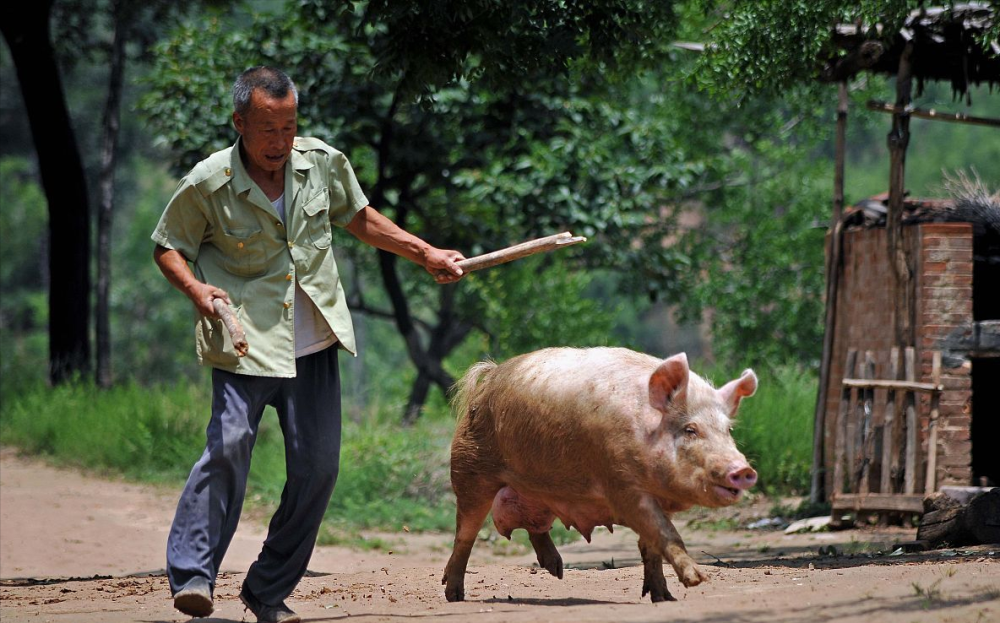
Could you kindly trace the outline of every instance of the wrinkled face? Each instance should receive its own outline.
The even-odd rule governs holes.
[[[757,382],[755,374],[748,370],[738,379],[717,390],[687,368],[686,356],[679,355],[665,361],[650,379],[650,403],[664,415],[661,424],[662,441],[673,449],[667,456],[670,486],[681,491],[692,503],[708,507],[726,506],[734,503],[757,481],[757,474],[737,448],[731,434],[731,428],[740,400],[755,393]]]
[[[251,95],[250,108],[245,114],[233,113],[234,126],[241,136],[244,157],[248,172],[252,175],[256,173],[273,173],[282,170],[291,152],[292,146],[297,130],[297,112],[294,93],[290,91],[285,98],[278,99],[271,97],[262,89],[255,89]]]

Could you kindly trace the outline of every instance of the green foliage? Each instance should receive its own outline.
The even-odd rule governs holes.
[[[0,246],[0,287],[4,294],[0,302],[0,325],[5,331],[13,329],[27,331],[44,327],[47,321],[47,309],[32,295],[43,279],[48,259],[44,242],[46,235],[46,203],[44,194],[35,179],[36,173],[26,159],[15,157],[2,157],[0,161],[0,204],[4,205],[0,213],[0,237],[4,241]]]
[[[478,310],[490,330],[489,352],[492,357],[504,359],[542,346],[593,346],[606,345],[617,306],[614,302],[589,299],[584,294],[592,278],[584,272],[571,272],[557,259],[541,257],[526,260],[497,271],[485,271],[467,278],[466,286],[481,306]]]
[[[687,311],[711,309],[713,347],[721,358],[729,361],[781,363],[794,361],[814,366],[821,352],[824,284],[824,234],[829,192],[812,163],[794,162],[796,149],[786,149],[781,156],[770,160],[746,154],[748,166],[759,179],[730,190],[717,208],[708,211],[706,226],[694,233],[689,241],[699,272],[692,274],[691,295],[684,303]]]
[[[333,522],[363,529],[377,528],[398,530],[405,526],[413,530],[449,530],[454,526],[454,500],[450,487],[449,457],[451,436],[455,425],[451,420],[423,418],[411,429],[402,429],[388,421],[346,422],[343,436],[344,446],[341,456],[341,468],[336,489],[327,517]]]
[[[585,61],[608,69],[621,68],[623,74],[641,64],[650,65],[661,57],[662,42],[670,38],[676,23],[673,2],[652,2],[645,0],[594,0],[587,2],[553,2],[549,0],[423,0],[408,2],[373,0],[361,4],[365,26],[376,33],[371,46],[376,59],[375,74],[397,80],[405,94],[425,95],[461,80],[480,81],[491,90],[520,90],[540,77],[564,75],[574,61]],[[318,20],[326,17],[325,3],[315,0],[302,2]]]

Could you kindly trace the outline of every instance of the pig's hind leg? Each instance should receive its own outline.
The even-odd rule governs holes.
[[[652,603],[666,601],[676,601],[676,598],[671,595],[668,589],[663,571],[663,558],[657,554],[640,538],[638,544],[644,568],[644,580],[642,590],[642,597],[649,593]]]
[[[481,482],[475,484],[465,482],[454,487],[457,499],[456,532],[453,551],[446,567],[442,581],[446,586],[445,593],[446,599],[451,602],[464,600],[464,578],[472,548],[480,530],[490,510],[495,493],[500,488],[499,484],[489,486]],[[453,486],[457,483],[453,473]]]
[[[548,531],[539,533],[534,533],[529,531],[529,539],[534,549],[539,565],[551,574],[559,579],[563,579],[563,561]]]

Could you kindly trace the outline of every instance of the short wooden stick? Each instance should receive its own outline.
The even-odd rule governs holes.
[[[249,350],[249,347],[244,330],[230,307],[224,300],[217,298],[212,302],[216,312],[222,320],[230,334],[236,352],[239,357],[246,356]]]

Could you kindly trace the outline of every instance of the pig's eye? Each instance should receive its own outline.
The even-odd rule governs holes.
[[[698,430],[694,425],[689,425],[684,428],[684,432],[687,436],[692,437],[698,437]]]

